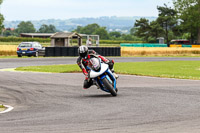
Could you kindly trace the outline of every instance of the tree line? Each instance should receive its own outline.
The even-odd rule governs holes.
[[[1,33],[3,28],[4,28],[3,24],[4,18],[2,14],[0,12],[0,33]],[[2,4],[3,0],[0,0],[0,6]]]
[[[106,27],[102,27],[95,23],[84,26],[79,26],[73,31],[83,34],[93,34],[100,35],[100,38],[106,40],[126,40],[137,41],[156,42],[158,37],[164,37],[168,45],[172,39],[187,39],[191,40],[191,43],[200,43],[200,0],[173,0],[173,7],[170,7],[166,4],[157,7],[158,13],[158,17],[155,21],[150,21],[146,18],[142,18],[136,21],[131,29],[129,34],[124,34],[117,31],[109,32],[107,31]],[[5,31],[4,34],[6,36],[17,36],[21,33],[36,33],[34,32],[43,33],[53,33],[57,31],[54,25],[49,25],[43,24],[37,32],[33,24],[29,21],[26,22],[22,21],[17,27],[14,31]],[[3,21],[4,19],[2,14],[0,14],[0,29],[3,29]],[[3,2],[0,0],[0,4]]]
[[[3,34],[3,36],[19,36],[21,32],[22,33],[53,33],[57,32],[56,28],[55,26],[50,24],[50,25],[43,24],[39,29],[40,30],[36,30],[33,24],[29,21],[25,22],[26,21],[21,21],[23,22],[19,23],[16,29],[12,30],[9,29],[4,31]]]
[[[167,43],[169,44],[171,39],[186,39],[190,40],[191,43],[200,43],[200,1],[198,0],[173,0],[174,7],[168,7],[165,3],[164,6],[159,6],[157,7],[158,11],[159,12],[158,17],[155,21],[149,22],[149,20],[144,18],[139,19],[141,20],[136,20],[136,22],[130,32],[133,35],[140,37],[144,40],[148,42],[155,42],[156,38],[160,37],[164,37]]]

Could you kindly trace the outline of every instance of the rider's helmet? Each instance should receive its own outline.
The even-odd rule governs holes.
[[[78,49],[78,53],[80,57],[85,58],[87,57],[88,53],[88,47],[83,45],[82,47],[81,45]]]

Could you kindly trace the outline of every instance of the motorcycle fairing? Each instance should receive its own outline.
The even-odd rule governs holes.
[[[102,79],[107,78],[110,83],[114,85],[114,89],[116,90],[116,80],[112,73],[108,68],[105,72],[106,73],[104,73],[98,77],[101,79],[95,78],[96,82],[98,80],[101,85],[100,86],[103,91],[110,92],[105,88],[104,88],[103,84]]]

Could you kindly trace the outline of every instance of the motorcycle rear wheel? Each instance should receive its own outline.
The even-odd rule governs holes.
[[[109,90],[112,96],[117,96],[117,93],[114,88],[107,79],[106,76],[102,81],[107,90]]]

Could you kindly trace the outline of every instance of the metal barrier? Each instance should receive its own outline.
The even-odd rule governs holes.
[[[184,44],[170,44],[170,47],[182,47],[186,48],[184,47],[191,48],[200,48],[200,45],[196,44],[192,44],[188,45]]]
[[[147,43],[121,43],[120,46],[123,47],[168,47],[167,44],[155,44],[151,43],[153,44]]]
[[[78,47],[46,47],[45,50],[45,55],[46,57],[53,56],[78,56]],[[89,47],[90,50],[93,50],[99,54],[103,56],[121,56],[121,47]]]

